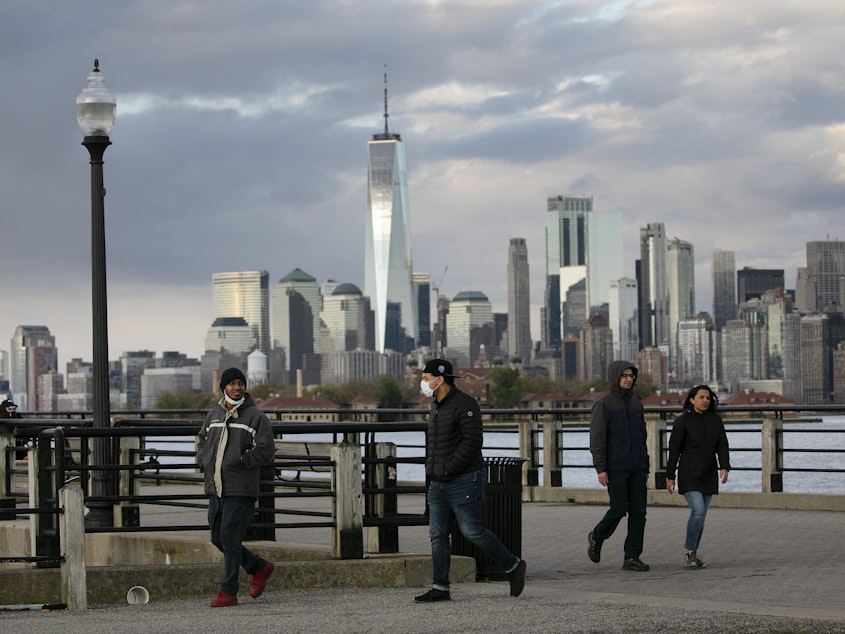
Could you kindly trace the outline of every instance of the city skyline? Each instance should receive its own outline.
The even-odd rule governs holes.
[[[712,312],[708,254],[718,248],[736,253],[736,267],[784,268],[787,288],[795,288],[796,268],[806,266],[806,242],[836,239],[845,195],[843,113],[845,70],[830,60],[842,59],[845,8],[817,1],[760,6],[706,0],[681,7],[672,2],[528,2],[370,3],[340,6],[318,0],[296,8],[283,3],[169,3],[167,12],[135,2],[103,8],[85,1],[73,6],[51,0],[42,3],[4,2],[0,10],[10,64],[0,66],[0,77],[22,97],[0,103],[4,135],[0,176],[1,247],[8,269],[0,328],[7,338],[22,324],[47,325],[55,336],[62,364],[71,357],[91,358],[88,158],[80,144],[73,103],[96,56],[118,106],[105,167],[110,357],[127,350],[177,350],[199,357],[211,312],[210,275],[220,271],[269,270],[271,285],[297,266],[322,281],[331,277],[364,288],[363,242],[366,201],[366,141],[381,128],[382,65],[390,67],[392,126],[406,141],[414,269],[441,279],[444,297],[475,289],[487,295],[497,313],[507,310],[506,258],[508,240],[525,236],[529,259],[533,339],[540,339],[539,313],[544,285],[543,200],[550,195],[587,193],[596,200],[596,211],[622,214],[625,276],[633,279],[641,226],[665,222],[668,240],[677,237],[694,244],[697,309]],[[300,35],[323,32],[342,18],[345,29],[332,41]],[[212,248],[213,243],[237,245],[229,250]]]

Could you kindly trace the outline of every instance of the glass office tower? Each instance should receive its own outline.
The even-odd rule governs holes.
[[[242,317],[252,329],[254,342],[263,353],[267,354],[270,349],[269,273],[262,271],[228,272],[212,274],[213,318]]]
[[[413,293],[410,229],[405,151],[401,136],[388,131],[387,92],[385,76],[385,99],[384,132],[374,135],[368,146],[368,203],[366,219],[365,254],[365,285],[364,294],[370,298],[376,321],[376,349],[380,352],[390,349],[402,352],[410,352],[419,336]],[[394,321],[398,318],[400,327],[387,329],[388,313]]]

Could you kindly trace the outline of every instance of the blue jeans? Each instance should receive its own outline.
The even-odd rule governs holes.
[[[432,548],[433,572],[433,587],[442,590],[450,590],[449,576],[451,552],[450,536],[455,520],[463,536],[486,553],[506,571],[510,570],[519,562],[519,558],[510,552],[492,531],[484,527],[482,517],[483,502],[487,479],[486,469],[463,473],[454,480],[447,482],[430,481],[427,496],[429,508],[429,529]]]
[[[251,497],[231,496],[218,497],[212,495],[209,500],[208,515],[212,544],[222,552],[224,557],[224,577],[220,584],[220,590],[228,594],[237,594],[239,586],[238,573],[241,566],[251,575],[261,570],[267,565],[267,561],[253,553],[242,545],[253,519],[256,499]]]
[[[643,550],[647,508],[647,471],[623,472],[610,471],[608,475],[608,483],[607,488],[610,505],[609,509],[594,529],[593,536],[598,541],[603,541],[609,538],[616,529],[622,518],[628,515],[627,534],[624,546],[624,558],[638,558]]]
[[[690,514],[687,525],[685,547],[689,551],[697,551],[702,535],[707,512],[713,495],[706,495],[699,491],[688,491],[683,494],[690,508]]]

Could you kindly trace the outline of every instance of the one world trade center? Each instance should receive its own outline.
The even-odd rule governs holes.
[[[368,204],[366,222],[365,257],[365,295],[369,296],[375,315],[375,331],[376,349],[380,352],[391,350],[406,353],[413,349],[418,338],[416,312],[413,293],[411,247],[405,150],[400,134],[389,132],[387,102],[387,77],[385,72],[385,96],[384,131],[373,135],[368,144]]]

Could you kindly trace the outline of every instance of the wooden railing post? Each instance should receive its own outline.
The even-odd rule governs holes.
[[[539,467],[538,452],[535,439],[540,425],[535,421],[518,421],[519,437],[519,456],[528,458],[522,473],[522,482],[523,486],[539,486]]]
[[[136,467],[139,461],[141,439],[136,436],[118,437],[119,447],[119,461],[120,465]],[[114,526],[140,526],[139,506],[137,502],[122,501],[114,506]],[[133,469],[124,469],[119,472],[118,487],[120,496],[135,496],[139,495],[138,477],[140,473]]]
[[[84,496],[79,482],[72,482],[63,486],[59,492],[59,506],[62,511],[59,520],[60,551],[63,556],[61,567],[61,589],[62,599],[68,609],[75,610],[87,609],[87,590],[85,558],[84,509]]]
[[[373,465],[375,487],[381,489],[395,488],[397,479],[397,471],[395,459],[397,454],[396,445],[392,443],[376,443],[374,446],[376,459],[387,461]],[[371,553],[399,553],[398,538],[398,526],[373,526],[367,528],[368,546],[367,550]],[[398,509],[397,494],[388,492],[372,495],[372,512],[376,518],[384,518],[397,513]]]
[[[15,501],[11,494],[13,489],[9,472],[9,461],[14,465],[15,456],[14,452],[9,453],[8,450],[14,446],[14,437],[9,433],[4,431],[0,431],[0,520],[14,518]],[[8,481],[10,486],[6,486]]]
[[[667,428],[667,424],[665,420],[646,420],[647,438],[647,449],[650,460],[650,467],[648,481],[648,488],[653,489],[658,489],[665,488],[665,459],[663,438]]]
[[[335,528],[333,543],[333,556],[342,559],[363,559],[363,502],[360,445],[344,442],[331,447],[331,456],[334,464],[333,477]]]
[[[761,434],[761,457],[762,489],[763,493],[783,492],[782,470],[783,460],[780,448],[783,426],[783,420],[771,418],[765,418],[762,423]]]
[[[545,421],[543,424],[543,487],[562,487],[562,470],[560,444],[560,433],[563,427],[561,421]]]

